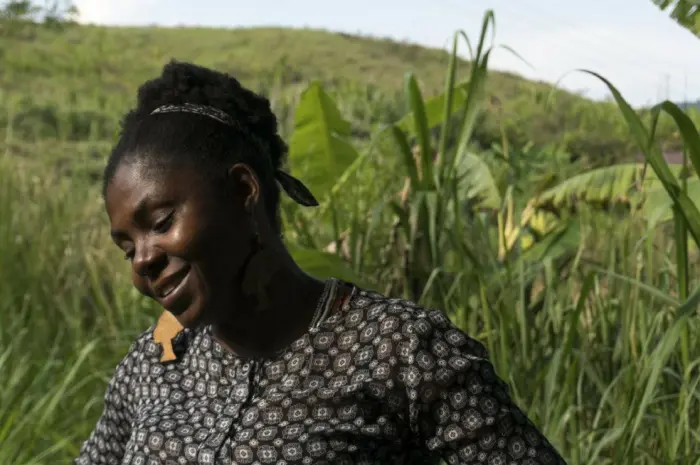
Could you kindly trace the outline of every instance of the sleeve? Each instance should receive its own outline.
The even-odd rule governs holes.
[[[409,421],[412,433],[430,453],[439,456],[449,464],[565,465],[565,461],[538,429],[511,400],[507,386],[496,374],[484,346],[455,327],[441,310],[427,311],[415,321],[406,356],[401,358],[402,369],[401,380],[407,392]]]
[[[104,404],[103,411],[95,427],[87,439],[80,448],[79,455],[74,461],[74,465],[119,465],[122,461],[127,443],[130,437],[133,414],[133,403],[134,399],[131,387],[134,371],[136,353],[134,344],[127,355],[118,365],[113,376],[108,384],[104,398]]]

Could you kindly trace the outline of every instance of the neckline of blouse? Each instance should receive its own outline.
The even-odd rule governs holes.
[[[242,357],[233,353],[222,345],[214,336],[212,325],[205,326],[196,334],[192,334],[192,338],[186,338],[191,341],[186,350],[189,356],[202,357],[228,365],[249,364],[258,365],[282,359],[286,353],[297,351],[299,347],[309,346],[311,337],[320,331],[324,323],[336,312],[346,310],[350,307],[352,300],[356,297],[358,290],[357,286],[336,278],[329,279],[335,282],[334,291],[329,294],[325,292],[321,299],[327,301],[321,304],[322,310],[318,316],[313,317],[306,332],[277,352],[276,356],[250,358]],[[351,288],[348,294],[339,296],[337,292],[347,284]],[[343,299],[338,301],[339,297]]]

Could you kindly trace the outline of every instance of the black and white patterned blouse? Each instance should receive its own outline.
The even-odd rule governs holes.
[[[103,413],[91,435],[83,445],[75,465],[296,464],[437,464],[441,459],[450,464],[527,465],[560,465],[565,463],[541,433],[510,400],[505,383],[497,377],[482,345],[456,328],[441,311],[423,309],[410,302],[385,297],[356,288],[344,304],[273,360],[253,361],[236,358],[213,338],[210,327],[182,332],[178,340],[183,352],[176,362],[160,363],[161,347],[153,341],[152,328],[136,340],[108,385]]]

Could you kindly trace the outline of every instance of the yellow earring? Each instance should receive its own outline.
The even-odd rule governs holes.
[[[173,348],[172,341],[184,328],[171,312],[167,311],[164,311],[159,318],[153,333],[153,338],[156,343],[160,344],[163,350],[160,361],[165,362],[176,360],[177,358]]]

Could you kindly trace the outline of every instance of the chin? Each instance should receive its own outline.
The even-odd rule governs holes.
[[[184,328],[191,329],[203,324],[204,322],[203,316],[201,311],[202,307],[198,302],[193,302],[185,311],[175,316],[175,317]]]

